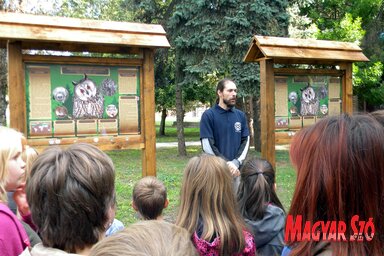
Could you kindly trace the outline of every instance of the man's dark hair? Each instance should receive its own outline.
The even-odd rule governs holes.
[[[229,82],[234,82],[234,81],[228,78],[223,78],[225,79],[220,80],[217,85],[216,90],[216,94],[217,98],[216,99],[216,103],[219,103],[218,91],[223,92],[224,89],[226,84]]]

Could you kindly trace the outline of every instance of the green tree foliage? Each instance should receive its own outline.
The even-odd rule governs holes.
[[[52,0],[48,1],[44,0],[37,0],[33,1],[23,0],[0,0],[0,10],[10,12],[19,12],[23,13],[40,14],[53,15],[58,8],[59,8],[60,4],[60,0]]]
[[[169,52],[167,49],[159,49],[156,54],[155,76],[156,98],[157,110],[160,111],[164,108],[169,109],[174,109],[175,103],[175,90],[174,85],[175,81],[174,74],[175,65],[174,58],[174,54],[171,49]]]
[[[169,17],[173,14],[174,7],[178,0],[132,0],[132,6],[134,10],[135,20],[146,23],[158,23],[164,25],[168,22]]]
[[[174,110],[176,102],[175,101],[175,79],[174,75],[175,67],[174,54],[172,50],[164,49],[158,49],[155,55],[155,96],[156,110],[162,113],[159,133],[160,137],[165,135],[165,121],[167,116],[168,110]]]
[[[0,11],[11,12],[17,12],[39,14],[45,14],[52,15],[59,5],[59,0],[52,0],[48,2],[42,0],[38,0],[33,3],[29,1],[17,0],[0,0]],[[0,49],[0,125],[6,125],[7,123],[6,111],[8,103],[6,97],[8,93],[7,70],[7,56],[6,49]]]
[[[184,67],[184,78],[181,82],[184,88],[188,86],[194,86],[200,83],[205,75],[212,74],[221,70],[226,48],[225,23],[225,12],[230,6],[235,4],[234,1],[225,1],[183,0],[178,4],[169,24],[169,29],[173,46],[178,49],[178,57]]]
[[[165,135],[165,122],[168,110],[174,110],[176,102],[175,99],[175,55],[173,49],[158,49],[155,54],[155,94],[156,110],[162,113],[160,126],[159,135]],[[162,24],[166,28],[170,15],[171,17],[174,7],[176,1],[164,0],[145,0],[141,1],[137,0],[132,0],[132,6],[134,13],[134,20],[138,22]]]
[[[215,1],[199,1],[181,1],[177,7],[169,26],[172,42],[182,53],[181,58],[185,66],[185,78],[183,82],[183,86],[194,86],[201,83],[208,74],[219,74],[218,78],[225,76],[231,76],[238,84],[240,93],[247,95],[254,92],[254,87],[259,83],[255,64],[243,64],[244,55],[247,51],[252,38],[255,34],[264,35],[287,36],[288,16],[285,10],[287,6],[286,1],[243,1],[239,0]],[[246,86],[253,86],[252,90]]]
[[[311,18],[310,18],[305,15],[301,15],[300,12],[300,7],[298,3],[293,3],[288,7],[287,12],[288,12],[290,17],[289,28],[289,36],[295,38],[315,38],[315,34],[317,33],[318,29],[315,23],[313,23]]]
[[[316,24],[320,30],[331,29],[335,21],[339,21],[344,18],[346,13],[350,13],[353,19],[359,17],[363,18],[363,27],[365,28],[375,16],[382,3],[382,0],[296,0],[291,3],[297,3],[300,7],[300,14],[308,17],[312,19]]]
[[[362,25],[362,18],[358,16],[355,20],[350,13],[346,13],[342,19],[338,21],[334,21],[332,28],[328,28],[323,30],[318,30],[316,35],[317,39],[334,40],[350,42],[360,45],[361,42],[366,32],[362,28],[361,23]]]
[[[240,96],[255,95],[259,79],[256,64],[246,64],[242,62],[253,35],[287,36],[288,16],[286,12],[287,2],[283,0],[272,1],[244,1],[240,0],[212,1],[180,1],[169,25],[173,45],[180,50],[181,60],[185,65],[185,78],[182,82],[184,88],[190,86],[194,87],[201,83],[207,75],[217,74],[218,79],[228,75],[238,83]]]
[[[380,96],[384,90],[383,85],[383,72],[384,55],[383,51],[384,47],[384,41],[380,41],[380,34],[383,32],[384,22],[383,12],[384,6],[383,0],[298,0],[291,3],[291,7],[295,5],[299,7],[299,14],[303,17],[307,18],[315,24],[318,30],[314,37],[319,39],[323,39],[352,42],[361,45],[364,53],[371,61],[368,63],[358,63],[354,64],[354,94],[358,96],[360,102],[364,102],[364,110],[371,110],[380,105],[384,104],[384,97]],[[372,96],[374,92],[378,96]]]
[[[242,0],[237,2],[235,8],[231,8],[226,16],[226,27],[228,27],[226,36],[228,44],[228,57],[225,58],[228,69],[224,71],[229,73],[239,85],[239,95],[245,97],[250,95],[258,97],[259,91],[259,68],[258,64],[243,63],[243,59],[249,47],[251,40],[254,35],[274,36],[287,36],[288,30],[288,23],[289,17],[286,11],[287,5],[287,1],[282,0],[274,1],[246,1]]]
[[[62,16],[75,18],[94,19],[106,20],[121,21],[128,21],[132,20],[132,9],[128,3],[124,0],[89,0],[85,1],[81,0],[62,0],[61,6],[57,15]]]
[[[370,57],[371,61],[379,61],[384,62],[384,50],[383,52],[384,46],[384,0],[382,3],[377,13],[367,26],[366,31],[366,35],[363,41],[363,45],[365,49],[365,53]]]
[[[168,24],[168,29],[170,33],[171,44],[175,47],[176,59],[176,93],[177,123],[179,146],[179,155],[185,155],[185,146],[183,146],[184,133],[182,124],[184,111],[183,104],[183,99],[189,98],[187,93],[195,88],[202,90],[213,88],[203,82],[204,78],[216,73],[221,74],[222,61],[225,56],[226,44],[225,29],[225,11],[232,6],[234,7],[235,1],[227,0],[222,1],[186,0],[180,0],[176,6],[173,15]],[[209,99],[213,97],[214,91],[206,91],[207,93],[199,95],[203,96],[208,95]],[[205,102],[205,98],[197,100]]]
[[[368,105],[368,111],[370,106],[379,106],[383,104],[384,94],[384,83],[383,79],[384,73],[384,67],[382,62],[378,61],[371,63],[363,63],[358,65],[354,65],[353,69],[354,75],[353,79],[354,85],[354,90],[356,94],[361,96],[361,97]]]
[[[188,0],[180,0],[169,24],[169,28],[172,44],[178,51],[176,57],[182,67],[181,71],[180,80],[176,80],[176,84],[181,86],[183,92],[193,88],[204,86],[206,90],[205,96],[210,94],[209,98],[215,97],[214,85],[223,77],[231,77],[238,85],[240,97],[253,96],[256,104],[259,93],[259,72],[257,64],[246,64],[242,62],[247,51],[253,35],[287,36],[288,29],[287,0],[265,1],[227,0],[220,1]],[[259,120],[258,116],[253,116],[254,120]],[[217,79],[205,80],[208,77]],[[199,97],[200,102],[205,100]]]

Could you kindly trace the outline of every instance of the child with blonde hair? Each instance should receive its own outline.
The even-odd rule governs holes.
[[[36,149],[27,145],[25,145],[24,150],[22,154],[22,158],[23,160],[26,164],[26,172],[25,179],[27,180],[29,176],[30,172],[32,168],[33,163],[38,156],[39,155]]]
[[[38,156],[38,152],[33,148],[28,146],[29,145],[25,145],[24,149],[21,156],[26,165],[25,169],[25,173],[23,178],[23,182],[21,186],[13,193],[12,200],[16,200],[15,201],[17,207],[16,211],[17,210],[23,219],[24,220],[29,223],[30,217],[30,213],[29,206],[26,200],[25,187],[32,165],[34,161],[37,157]],[[35,229],[33,225],[31,226]]]
[[[30,244],[26,231],[14,213],[9,208],[7,204],[7,192],[12,192],[18,189],[22,185],[25,172],[25,162],[21,159],[22,151],[22,134],[10,128],[0,126],[0,228],[0,255],[19,255],[26,251],[28,251]]]
[[[89,255],[94,256],[119,256],[123,255],[142,256],[180,256],[196,256],[198,255],[191,241],[188,233],[185,229],[170,223],[164,221],[154,220],[147,220],[132,224],[122,231],[110,237],[104,239],[97,243],[92,249]]]
[[[252,234],[247,231],[246,226],[240,213],[237,206],[233,190],[232,175],[226,162],[222,158],[212,155],[204,154],[190,159],[184,171],[181,193],[180,206],[176,222],[176,224],[188,230],[191,234],[192,240],[200,255],[255,255],[256,248]]]
[[[25,137],[22,137],[23,150],[22,153],[21,157],[23,161],[24,161],[26,165],[25,170],[24,181],[22,185],[14,192],[9,192],[7,193],[8,197],[8,206],[16,215],[18,211],[22,217],[27,216],[29,213],[29,209],[28,205],[23,202],[15,202],[14,198],[23,200],[25,198],[25,194],[24,190],[26,181],[29,175],[30,170],[32,166],[33,162],[37,157],[38,156],[38,152],[33,148],[27,145],[25,145],[26,141]]]
[[[23,183],[21,185],[16,191],[12,192],[12,197],[11,199],[17,207],[15,209],[18,216],[21,220],[21,222],[26,231],[30,241],[32,247],[41,242],[41,240],[37,233],[37,229],[32,220],[28,202],[27,202],[25,190],[26,183],[34,161],[38,156],[38,152],[33,148],[27,145],[25,145],[21,156],[26,165],[25,172],[23,179]],[[25,138],[22,139],[25,140]]]

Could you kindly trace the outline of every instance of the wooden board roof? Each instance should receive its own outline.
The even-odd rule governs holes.
[[[370,61],[362,52],[361,48],[355,44],[346,42],[333,41],[309,39],[299,39],[278,37],[254,36],[251,43],[248,51],[244,59],[245,62],[256,62],[264,58],[273,59],[275,63],[288,64],[334,64],[342,62],[349,62]]]
[[[166,47],[171,47],[166,37],[166,33],[161,25],[153,24],[146,24],[123,22],[91,20],[73,18],[46,16],[5,12],[0,12],[0,46],[4,47],[7,41],[21,41],[23,49],[38,49],[53,50],[111,52],[119,52],[122,48],[131,47],[151,48]]]

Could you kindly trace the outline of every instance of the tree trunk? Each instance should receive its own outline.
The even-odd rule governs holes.
[[[253,97],[253,121],[254,141],[254,147],[256,151],[261,152],[261,132],[260,113],[260,98],[258,97]]]
[[[177,52],[176,53],[176,64],[175,62],[176,69],[175,67],[176,72],[175,76],[176,84],[176,89],[175,93],[176,97],[175,103],[176,105],[176,116],[177,128],[178,148],[178,155],[181,156],[185,156],[187,155],[186,148],[184,132],[184,128],[183,121],[184,117],[183,100],[181,84],[183,75],[183,73],[180,61]]]
[[[252,101],[252,97],[241,97],[237,102],[236,107],[244,112],[246,116],[249,130],[250,136],[250,145],[252,145],[254,136],[253,127],[253,117],[252,113],[253,113],[252,105],[253,105],[251,101]]]
[[[248,109],[247,114],[248,121],[250,136],[250,145],[254,145],[254,130],[253,126],[254,114],[253,100],[253,96],[249,96],[251,97],[247,97],[247,104],[248,106],[247,111]]]
[[[184,131],[184,127],[183,123],[184,115],[183,105],[182,98],[182,90],[180,84],[181,83],[177,83],[176,88],[176,116],[177,128],[178,148],[178,155],[181,156],[186,156],[186,149]]]
[[[159,136],[165,136],[165,122],[167,115],[167,110],[164,106],[162,109],[162,111],[161,120],[159,130]]]
[[[7,122],[6,118],[7,100],[6,102],[7,88],[7,56],[6,49],[0,49],[0,125],[6,126]]]

